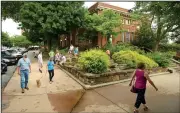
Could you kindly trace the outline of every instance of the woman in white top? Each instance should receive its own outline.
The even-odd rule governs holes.
[[[39,70],[42,74],[43,61],[42,56],[42,52],[39,52],[38,57]]]

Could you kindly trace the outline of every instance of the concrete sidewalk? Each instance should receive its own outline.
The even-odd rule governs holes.
[[[49,77],[48,72],[45,76],[46,64],[47,64],[45,61],[42,75],[38,70],[38,64],[36,63],[32,63],[32,73],[30,73],[29,82],[29,86],[30,90],[25,90],[27,91],[23,94],[21,93],[20,82],[20,76],[19,76],[16,71],[6,87],[2,95],[2,112],[70,112],[71,110],[77,102],[82,95],[83,93],[83,88],[77,83],[62,71],[57,67],[55,67],[55,75],[53,79],[55,81],[51,84],[49,84]],[[41,86],[39,89],[36,85],[36,80],[40,78],[43,74],[44,75],[42,79],[41,80]]]
[[[129,82],[125,82],[127,83],[122,83],[114,85],[99,88],[92,90],[86,91],[79,103],[73,110],[73,113],[74,113],[100,112],[123,113],[133,113],[133,108],[136,97],[136,94],[131,93],[130,91],[130,87],[128,86]],[[180,104],[180,94],[179,96],[180,88],[180,73],[172,73],[174,74],[169,74],[157,76],[152,77],[152,79],[157,86],[159,90],[157,93],[152,86],[148,83],[146,94],[146,98],[147,106],[148,104],[150,110],[146,112],[142,111],[142,105],[140,108],[140,113],[176,113],[180,113],[180,108],[179,110]]]
[[[15,73],[8,84],[3,93],[2,98],[2,112],[58,112],[71,113],[71,109],[73,113],[78,113],[85,112],[83,113],[92,112],[104,112],[129,113],[133,113],[133,106],[137,95],[130,93],[130,87],[128,86],[129,82],[121,83],[104,87],[93,89],[95,90],[87,90],[84,95],[84,91],[83,88],[66,74],[57,67],[55,67],[55,71],[54,82],[51,84],[49,84],[49,79],[48,72],[45,76],[46,63],[44,63],[44,71],[42,75],[38,70],[38,63],[32,63],[32,73],[30,74],[29,85],[30,90],[26,91],[23,95],[21,92],[20,83],[20,76]],[[157,76],[152,77],[152,79],[159,89],[158,93],[148,84],[147,88],[146,97],[147,104],[151,110],[145,113],[158,113],[156,112],[165,113],[180,113],[180,108],[179,110],[180,102],[179,94],[180,82],[180,73],[174,72],[176,73]],[[44,76],[41,81],[42,84],[40,88],[37,88],[36,84],[36,80],[40,78],[43,74]],[[141,107],[140,113],[144,112]]]

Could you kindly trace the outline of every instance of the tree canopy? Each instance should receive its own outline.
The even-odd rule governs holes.
[[[8,34],[4,32],[2,32],[1,37],[1,42],[3,46],[11,47],[12,45],[10,41],[10,38]]]
[[[167,38],[167,37],[170,32],[174,32],[179,29],[180,29],[180,22],[179,24],[180,16],[179,18],[180,12],[179,13],[180,7],[180,3],[178,2],[174,2],[174,1],[172,2],[136,2],[135,12],[139,14],[144,16],[148,16],[149,18],[150,26],[153,33],[152,36],[154,38],[155,42],[154,50],[156,51],[158,48],[159,44],[163,39]]]

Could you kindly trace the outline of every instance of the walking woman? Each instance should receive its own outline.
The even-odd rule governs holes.
[[[54,64],[53,57],[51,57],[47,64],[49,75],[50,84],[54,81],[52,81],[54,74]]]
[[[134,73],[131,81],[129,85],[130,86],[131,86],[134,79],[135,79],[134,90],[136,91],[137,95],[136,101],[134,107],[135,107],[134,112],[135,113],[139,113],[138,110],[139,106],[140,108],[141,103],[143,104],[144,110],[145,111],[149,110],[148,109],[147,105],[146,107],[145,95],[146,87],[147,79],[149,83],[154,87],[157,92],[158,90],[158,89],[154,84],[152,80],[151,80],[149,76],[149,72],[145,71],[145,64],[143,63],[139,63],[137,66],[137,68]]]

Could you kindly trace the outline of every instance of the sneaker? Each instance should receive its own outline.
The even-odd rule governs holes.
[[[22,93],[26,92],[25,91],[23,87],[22,89]]]
[[[29,90],[28,86],[27,88],[26,86],[25,89]]]

